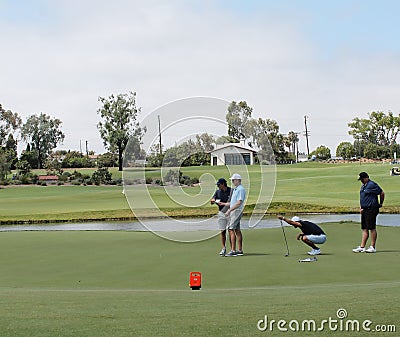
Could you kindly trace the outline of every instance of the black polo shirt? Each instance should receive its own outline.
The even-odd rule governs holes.
[[[298,226],[298,228],[300,228],[305,235],[320,235],[325,234],[321,228],[317,225],[309,221],[299,220],[301,221],[297,221],[301,224],[301,227]]]
[[[225,203],[229,201],[230,199],[232,189],[229,187],[227,187],[227,189],[225,192],[221,190],[218,188],[215,193],[213,197],[213,199],[220,199],[220,201]],[[219,210],[222,211],[225,206],[221,205],[219,205]]]

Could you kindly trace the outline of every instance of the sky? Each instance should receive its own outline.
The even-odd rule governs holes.
[[[236,0],[192,1],[80,0],[0,0],[0,102],[4,108],[18,113],[25,120],[29,115],[44,113],[61,120],[65,139],[59,149],[79,150],[87,140],[89,149],[102,154],[105,150],[96,125],[100,121],[98,97],[133,91],[137,93],[137,104],[141,109],[138,120],[143,120],[164,104],[190,97],[215,97],[229,102],[245,100],[253,109],[253,117],[269,118],[278,121],[281,133],[300,132],[299,150],[305,152],[304,115],[308,116],[308,128],[310,132],[310,151],[321,145],[329,146],[333,155],[340,141],[351,141],[347,124],[355,117],[367,118],[370,111],[391,111],[395,114],[400,114],[400,25],[397,15],[400,11],[400,2],[395,0],[372,1],[368,0],[290,0],[240,1]]]

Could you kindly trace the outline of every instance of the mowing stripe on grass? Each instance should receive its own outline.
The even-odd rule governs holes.
[[[17,292],[40,292],[81,293],[121,293],[128,292],[149,293],[158,292],[163,293],[186,292],[191,292],[190,289],[135,289],[128,288],[124,289],[114,289],[110,288],[100,289],[64,289],[42,288],[13,288],[1,287],[0,292],[8,292],[11,290]],[[310,285],[299,286],[275,285],[275,286],[233,288],[214,288],[210,289],[204,288],[200,291],[210,293],[215,292],[228,291],[228,292],[232,291],[277,290],[285,289],[296,290],[310,290]],[[313,289],[320,288],[318,289],[330,288],[328,289],[337,288],[349,288],[354,287],[358,288],[363,287],[383,287],[398,286],[400,285],[400,281],[394,281],[392,282],[360,283],[355,284],[351,283],[333,284],[322,284],[312,285]]]

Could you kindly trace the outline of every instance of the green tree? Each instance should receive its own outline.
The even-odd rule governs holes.
[[[204,134],[196,135],[196,140],[189,139],[189,140],[177,146],[172,147],[168,149],[164,152],[164,156],[162,165],[168,167],[191,166],[210,165],[211,157],[209,152],[213,150],[214,148],[213,144],[215,141],[214,137],[206,133],[202,133]]]
[[[240,142],[236,140],[229,136],[224,135],[219,137],[216,140],[216,144],[218,145],[222,145],[226,143],[236,143]]]
[[[337,146],[336,151],[336,156],[341,157],[342,157],[345,159],[350,159],[356,155],[356,151],[354,145],[349,142],[342,142]]]
[[[241,101],[238,103],[233,100],[228,107],[228,111],[226,116],[226,120],[228,124],[228,136],[232,138],[237,141],[244,139],[248,139],[251,134],[251,130],[248,129],[247,124],[251,117],[253,109],[247,105],[246,101]]]
[[[368,144],[369,143],[382,146],[389,146],[396,143],[397,138],[400,130],[400,115],[395,116],[390,110],[387,114],[382,111],[375,111],[367,114],[369,118],[365,119],[357,117],[352,120],[348,125],[350,129],[349,134],[352,135],[355,140],[364,141]]]
[[[31,147],[29,143],[28,142],[26,149],[23,151],[22,152],[20,157],[20,161],[27,161],[33,170],[38,168],[38,154],[36,150],[31,150]]]
[[[6,153],[7,159],[8,163],[9,162],[11,170],[15,169],[15,164],[16,164],[18,160],[17,149],[17,143],[14,139],[13,135],[9,134],[5,145],[2,150]]]
[[[63,159],[60,165],[64,168],[89,168],[94,166],[94,163],[85,155],[78,151],[68,151],[67,153],[63,155]]]
[[[94,171],[91,178],[92,182],[96,185],[104,184],[108,184],[112,179],[112,175],[108,170],[108,168],[99,168],[98,170]]]
[[[287,136],[287,138],[291,145],[291,151],[294,156],[296,156],[296,151],[297,145],[299,141],[299,138],[297,133],[293,131],[290,131]]]
[[[31,167],[28,161],[24,160],[19,160],[17,164],[16,163],[16,168],[19,176],[26,176],[30,174],[32,168]]]
[[[8,157],[6,152],[2,150],[0,150],[0,180],[4,180],[8,177],[7,176],[11,171],[10,169],[11,165],[9,161],[8,162]]]
[[[372,143],[368,143],[365,147],[364,152],[364,156],[369,159],[377,159],[378,157],[378,145]]]
[[[46,159],[45,163],[44,164],[44,168],[45,168],[48,175],[61,175],[63,172],[61,163],[57,157],[53,154],[50,154]]]
[[[136,153],[139,158],[141,151],[141,144],[142,138],[146,129],[140,127],[138,122],[136,122],[138,113],[140,112],[140,108],[136,108],[136,93],[131,92],[128,94],[118,94],[117,96],[111,95],[107,98],[101,97],[98,99],[102,106],[98,111],[102,120],[97,125],[105,146],[110,152],[118,154],[118,161],[119,171],[122,171],[123,161],[123,154],[129,140],[131,139],[131,143],[136,144],[137,149],[130,149],[130,156]]]
[[[14,113],[9,110],[5,110],[0,103],[0,146],[5,146],[6,143],[9,136],[19,128],[21,124],[21,119],[17,113]]]
[[[103,154],[102,154],[97,157],[97,166],[100,167],[115,167],[117,164],[118,166],[117,158],[115,154],[108,152]]]
[[[273,157],[276,162],[285,162],[290,161],[285,150],[285,140],[283,135],[279,131],[279,124],[274,120],[268,118],[264,119],[258,118],[255,130],[257,146],[260,148],[259,155],[263,161],[267,161],[269,162],[273,161]]]
[[[159,143],[154,143],[150,148],[150,152],[146,158],[147,162],[147,165],[151,167],[160,167],[162,166],[165,153],[164,147],[162,144],[162,152],[160,155],[160,151],[159,147],[160,147]]]
[[[315,155],[317,160],[326,160],[330,158],[331,158],[331,153],[329,148],[323,145],[317,147],[314,151],[310,153],[310,157],[311,156]]]
[[[61,130],[61,126],[62,122],[58,119],[53,119],[49,116],[43,113],[38,116],[34,115],[30,116],[22,127],[21,132],[22,139],[29,143],[32,150],[35,150],[37,154],[37,168],[43,168],[43,164],[50,153],[60,143],[64,140],[65,136]]]

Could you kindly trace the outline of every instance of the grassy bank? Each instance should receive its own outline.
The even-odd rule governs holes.
[[[277,166],[276,185],[272,202],[268,210],[269,213],[294,213],[298,212],[329,213],[351,213],[358,212],[358,193],[360,185],[357,179],[358,173],[365,170],[370,173],[371,178],[379,183],[385,191],[387,196],[384,208],[380,211],[391,213],[400,213],[400,177],[392,177],[388,175],[391,165],[373,164],[335,164],[305,163],[303,164]],[[47,222],[64,221],[118,220],[135,219],[120,186],[11,186],[0,189],[0,223]],[[161,186],[150,186],[146,188],[139,185],[133,185],[138,201],[144,200],[149,192],[156,204],[168,215],[176,217],[189,216],[207,216],[215,213],[215,207],[210,206],[206,200],[200,207],[185,207],[174,202]],[[229,177],[226,167],[211,167],[196,167],[182,168],[183,173],[192,177],[201,177],[206,174],[210,173],[216,177]],[[251,212],[257,200],[258,192],[257,188],[258,180],[256,166],[249,166],[250,181],[256,187],[249,190],[246,211]],[[187,187],[182,190],[189,195],[194,195],[201,192],[200,187]],[[160,177],[160,171],[155,169],[146,171],[146,175],[155,178]],[[149,217],[153,214],[151,209],[145,209]],[[122,174],[113,169],[112,173],[116,176]],[[171,193],[180,193],[181,189],[177,188]],[[262,196],[260,202],[264,201]]]
[[[0,265],[0,336],[82,336],[249,336],[282,335],[278,330],[263,332],[257,331],[257,322],[266,315],[271,319],[299,320],[312,319],[319,322],[330,317],[337,319],[336,312],[340,307],[347,310],[349,319],[362,321],[368,319],[375,324],[395,324],[399,330],[400,293],[399,288],[400,270],[396,268],[400,253],[398,242],[399,228],[379,228],[378,254],[353,254],[351,250],[360,240],[359,226],[354,224],[335,223],[323,225],[329,239],[322,247],[322,254],[315,263],[299,263],[297,259],[306,258],[307,247],[295,240],[296,229],[290,228],[286,231],[291,255],[284,258],[285,248],[281,229],[257,229],[244,231],[244,257],[218,257],[219,241],[217,237],[197,243],[186,244],[167,241],[149,233],[131,232],[7,232],[0,235],[0,254],[4,257]],[[199,291],[191,291],[188,286],[189,271],[201,271],[203,276],[203,288]],[[331,332],[327,326],[323,332],[302,332],[308,336],[336,336],[339,332]],[[371,332],[342,332],[341,336],[370,336]],[[396,336],[398,333],[382,333],[378,336]],[[299,335],[289,331],[285,335]]]

